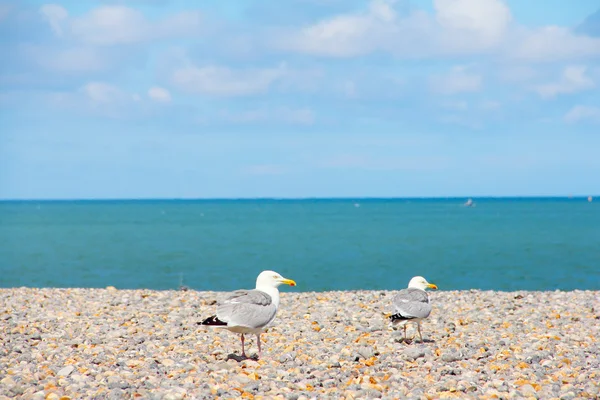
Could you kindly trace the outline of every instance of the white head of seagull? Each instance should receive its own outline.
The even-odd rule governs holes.
[[[414,288],[423,290],[428,289],[434,289],[434,290],[438,289],[436,285],[428,282],[426,279],[420,276],[414,276],[410,281],[408,285],[408,288]]]
[[[256,283],[256,289],[268,294],[277,308],[279,305],[279,292],[277,288],[282,284],[286,284],[292,286],[296,285],[295,281],[285,278],[278,273],[270,270],[267,270],[260,273],[257,278]]]
[[[285,278],[278,273],[270,270],[267,270],[260,273],[257,278],[256,283],[256,289],[267,288],[276,288],[283,284],[287,284],[291,286],[295,286],[297,284],[293,280]]]

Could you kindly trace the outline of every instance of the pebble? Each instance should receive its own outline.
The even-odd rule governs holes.
[[[413,360],[414,360],[418,358],[426,356],[425,355],[425,350],[421,347],[410,347],[403,351],[404,356],[408,359]]]
[[[61,369],[57,372],[57,376],[61,376],[66,377],[70,375],[75,369],[76,368],[71,365],[70,365]]]
[[[389,327],[385,315],[391,311],[392,291],[358,291],[311,293],[282,293],[280,310],[274,324],[262,336],[263,352],[261,360],[240,360],[240,336],[221,330],[211,330],[196,324],[215,311],[215,299],[224,294],[216,292],[125,290],[110,287],[105,289],[42,289],[18,288],[0,289],[0,398],[48,399],[87,398],[141,398],[175,400],[191,398],[278,398],[282,399],[357,398],[557,398],[562,399],[597,398],[600,394],[600,327],[599,321],[600,291],[547,292],[441,291],[430,293],[433,309],[430,317],[422,323],[423,342],[415,339],[415,325],[408,325],[409,341],[398,340],[398,332]],[[247,334],[246,351],[250,356],[257,353],[255,336]]]
[[[448,362],[452,362],[461,360],[463,357],[462,353],[458,351],[454,350],[449,350],[451,351],[445,351],[442,356],[442,361]]]

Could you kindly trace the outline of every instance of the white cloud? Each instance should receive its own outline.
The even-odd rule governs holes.
[[[51,5],[41,7],[54,31],[62,33],[62,27],[68,22],[70,26],[70,34],[75,38],[83,43],[100,46],[121,45],[131,44],[145,41],[186,35],[198,32],[202,25],[200,13],[196,12],[185,12],[173,15],[163,19],[155,21],[148,20],[143,13],[135,9],[120,5],[107,5],[96,8],[81,17],[67,19],[66,9],[62,14],[59,10],[63,7]]]
[[[433,76],[430,80],[430,89],[435,92],[443,94],[454,94],[464,92],[474,92],[478,91],[482,88],[483,80],[482,76],[478,74],[468,73],[464,67],[455,67],[451,72],[445,75],[441,75]]]
[[[148,90],[147,94],[149,98],[155,101],[165,103],[171,102],[171,99],[172,101],[171,95],[168,90],[160,87],[153,87]]]
[[[45,68],[56,71],[67,72],[90,72],[101,71],[107,67],[111,58],[107,54],[103,54],[95,48],[78,46],[64,49],[51,49],[45,46],[23,46],[22,51],[24,55],[35,63]]]
[[[572,109],[568,111],[564,117],[564,121],[571,123],[575,123],[586,120],[591,122],[600,123],[600,107],[589,106],[579,105],[575,105]]]
[[[392,6],[393,2],[384,0],[372,0],[369,9],[363,12],[339,15],[302,28],[298,31],[289,32],[273,39],[274,45],[279,48],[304,53],[335,57],[351,57],[365,54],[379,50],[390,51],[407,43],[418,39],[416,35],[429,23],[424,13],[418,13],[404,19],[399,18]]]
[[[203,26],[202,14],[198,12],[193,12],[182,12],[168,17],[154,25],[152,29],[156,31],[153,37],[172,37],[193,35],[193,34],[198,33]]]
[[[405,16],[396,12],[394,0],[372,0],[368,9],[361,12],[340,14],[300,28],[280,32],[271,42],[274,47],[289,51],[329,57],[355,57],[376,52],[386,52],[401,58],[430,57],[467,54],[493,54],[525,61],[549,61],[578,59],[600,56],[600,39],[575,34],[566,27],[548,26],[535,29],[527,29],[516,24],[505,0],[434,0],[434,14],[416,10]]]
[[[382,0],[376,0],[371,2],[369,10],[365,13],[341,15],[307,27],[280,42],[280,46],[307,53],[339,57],[355,56],[372,51],[381,46],[381,39],[385,38],[394,27],[396,16],[395,12],[389,3]]]
[[[47,4],[40,7],[40,12],[49,23],[55,35],[59,36],[63,36],[63,23],[67,20],[68,16],[68,11],[63,7],[59,5],[53,4]]]
[[[587,67],[583,66],[568,66],[563,71],[561,79],[557,82],[536,86],[535,90],[543,99],[550,99],[556,97],[557,95],[574,93],[590,89],[595,86],[594,81],[586,75]]]
[[[513,48],[508,53],[513,57],[529,61],[546,61],[569,60],[600,56],[600,38],[577,35],[567,28],[556,26],[546,26],[533,31],[522,30],[516,38]]]
[[[441,37],[444,47],[454,48],[459,51],[474,49],[478,48],[483,49],[499,44],[504,39],[508,26],[512,19],[510,10],[502,0],[435,0],[434,4],[436,11],[436,20],[445,32]]]
[[[123,101],[127,96],[122,90],[115,86],[102,82],[89,82],[80,89],[83,94],[94,104],[112,104]]]
[[[150,33],[150,25],[141,12],[124,6],[105,6],[94,9],[87,14],[72,21],[72,34],[82,41],[87,43],[99,45],[128,44],[138,42],[144,39]]]
[[[267,92],[270,87],[277,81],[284,77],[287,73],[285,64],[276,68],[236,70],[225,67],[213,66],[196,67],[192,65],[175,70],[172,75],[172,82],[182,90],[199,94],[221,96],[244,96]]]
[[[352,57],[376,51],[386,51],[401,57],[450,53],[461,53],[485,50],[498,45],[502,42],[512,19],[509,9],[502,0],[435,0],[435,16],[416,11],[405,17],[401,17],[394,9],[394,0],[372,0],[368,10],[360,13],[342,14],[305,27],[299,30],[275,39],[275,46],[289,50],[332,57]]]
[[[100,81],[92,81],[85,84],[75,91],[61,92],[53,92],[46,98],[50,105],[71,112],[76,112],[95,115],[110,118],[125,119],[140,117],[150,110],[142,100],[139,94],[126,91],[112,84]]]

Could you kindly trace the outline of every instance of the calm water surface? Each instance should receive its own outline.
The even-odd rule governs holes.
[[[173,289],[182,284],[198,290],[228,290],[253,286],[256,275],[263,269],[273,269],[297,281],[299,291],[366,289],[395,289],[404,287],[413,275],[422,275],[443,289],[547,290],[600,289],[600,201],[588,202],[584,199],[474,199],[476,207],[464,207],[464,199],[273,200],[155,201],[52,201],[0,202],[0,287],[99,287]]]

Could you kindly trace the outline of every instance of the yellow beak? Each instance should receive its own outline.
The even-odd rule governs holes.
[[[285,284],[287,284],[291,286],[296,286],[296,282],[294,280],[288,279],[283,279],[281,282]]]
[[[431,289],[436,290],[438,289],[437,285],[430,283],[426,286]]]

